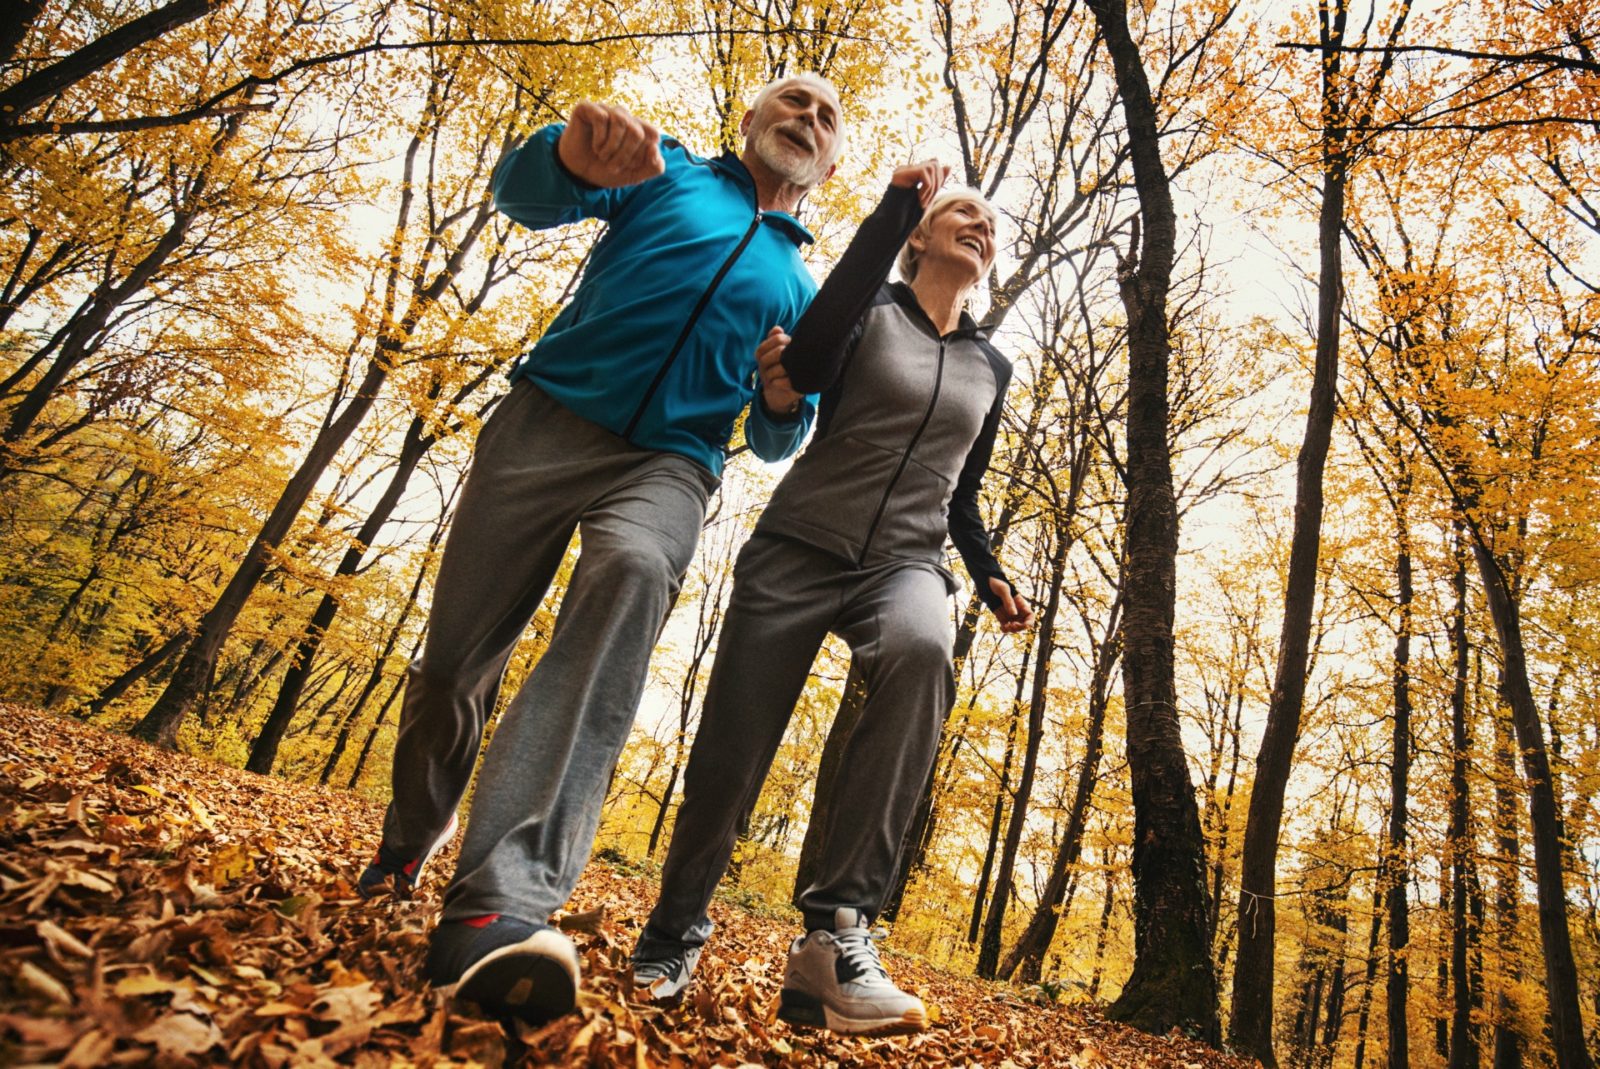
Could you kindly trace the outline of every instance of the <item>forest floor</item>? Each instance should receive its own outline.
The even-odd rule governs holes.
[[[586,972],[578,1013],[515,1034],[435,995],[417,977],[428,931],[452,857],[445,855],[412,903],[362,902],[352,884],[379,835],[381,807],[349,794],[264,777],[154,748],[73,721],[0,704],[0,1064],[322,1066],[587,1065],[626,1066],[792,1065],[1173,1066],[1182,1069],[1246,1069],[1247,1064],[1176,1035],[1159,1038],[1107,1023],[1090,1007],[1030,1001],[1020,989],[949,974],[888,950],[885,957],[897,981],[926,999],[935,1023],[919,1036],[863,1039],[788,1027],[774,1016],[791,924],[718,901],[712,910],[719,929],[687,998],[671,1009],[630,1002],[627,956],[656,890],[650,878],[601,862],[591,864],[561,922],[575,940]]]

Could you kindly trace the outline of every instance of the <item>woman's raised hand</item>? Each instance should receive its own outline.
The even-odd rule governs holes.
[[[904,165],[894,170],[889,185],[917,189],[920,205],[926,209],[949,176],[951,168],[932,158],[916,163]]]

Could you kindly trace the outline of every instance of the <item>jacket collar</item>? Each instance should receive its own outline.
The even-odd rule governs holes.
[[[915,318],[925,325],[929,332],[936,337],[953,338],[963,338],[981,341],[988,341],[988,331],[982,327],[964,310],[960,314],[957,327],[947,335],[941,335],[920,303],[910,285],[902,281],[896,281],[889,284],[889,291],[897,303]]]
[[[743,188],[754,204],[756,196],[756,186],[752,176],[738,155],[728,150],[709,162],[713,169],[731,179]],[[783,231],[798,245],[813,243],[815,239],[808,229],[789,213],[766,210],[761,213],[763,221],[769,222]]]

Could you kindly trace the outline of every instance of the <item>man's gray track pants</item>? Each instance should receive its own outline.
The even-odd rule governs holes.
[[[796,897],[810,927],[831,927],[835,908],[849,905],[875,918],[894,875],[902,838],[915,809],[954,697],[949,578],[932,563],[905,562],[859,571],[803,543],[757,534],[742,550],[700,721],[685,775],[684,792],[662,877],[662,892],[635,953],[645,959],[704,943],[712,928],[705,911],[732,855],[742,818],[754,805],[823,639],[832,630],[848,643],[868,691],[860,719],[842,754],[818,880]]]
[[[423,654],[410,667],[394,759],[393,798],[385,819],[384,842],[400,856],[418,856],[442,833],[465,793],[507,661],[553,581],[576,529],[582,552],[566,589],[549,646],[500,718],[482,767],[454,880],[446,893],[444,916],[453,920],[495,912],[537,923],[564,904],[589,857],[608,780],[637,712],[653,648],[693,554],[716,477],[686,457],[640,448],[572,413],[526,381],[516,384],[480,433],[469,476],[452,523],[434,590]]]

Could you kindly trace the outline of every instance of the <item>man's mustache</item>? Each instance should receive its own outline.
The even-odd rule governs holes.
[[[806,124],[798,120],[787,120],[774,125],[772,129],[776,133],[783,133],[791,135],[804,144],[813,154],[818,150],[815,140]]]

